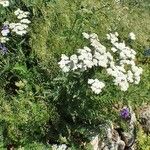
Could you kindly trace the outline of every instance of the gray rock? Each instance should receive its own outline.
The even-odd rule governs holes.
[[[101,138],[97,133],[96,137],[95,135],[91,141],[91,145],[93,146],[93,150],[125,150],[126,149],[130,150],[134,150],[135,138],[135,128],[136,118],[135,114],[130,106],[129,105],[130,111],[130,113],[131,117],[128,123],[128,132],[119,131],[119,126],[116,130],[113,126],[113,123],[110,124],[112,125],[107,125],[103,128],[105,128],[105,135],[102,139],[102,135]]]
[[[145,133],[149,134],[150,132],[150,106],[144,106],[146,107],[142,107],[142,110],[141,108],[139,116],[140,120],[140,123],[142,126]]]

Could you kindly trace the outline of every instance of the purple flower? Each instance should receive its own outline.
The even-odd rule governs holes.
[[[2,28],[2,30],[8,30],[9,28],[10,27],[6,24],[4,24]]]
[[[130,117],[130,113],[128,108],[123,108],[120,112],[121,117],[124,119],[128,119]]]
[[[10,33],[9,26],[6,24],[4,24],[1,31],[2,36],[6,36]]]
[[[0,43],[0,49],[3,55],[7,53],[8,49],[6,48],[4,44]]]

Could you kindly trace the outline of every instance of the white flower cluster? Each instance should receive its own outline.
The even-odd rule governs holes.
[[[7,22],[4,22],[1,32],[0,43],[5,43],[10,39],[7,37],[10,32],[14,32],[18,35],[22,35],[21,36],[27,33],[28,24],[32,22],[31,21],[27,19],[27,17],[29,14],[29,12],[25,12],[19,9],[18,9],[14,12],[18,19],[20,19],[20,22],[16,23],[10,23],[6,21]]]
[[[9,5],[9,1],[7,0],[0,0],[0,5],[2,5],[4,7],[8,7]]]
[[[19,9],[18,9],[14,12],[15,14],[19,20],[19,22],[17,23],[9,23],[8,21],[4,22],[0,32],[1,32],[0,35],[0,50],[4,52],[2,53],[6,53],[7,49],[5,46],[5,44],[8,40],[9,42],[9,36],[8,38],[9,33],[13,32],[17,34],[17,35],[21,35],[21,36],[26,34],[27,32],[28,24],[32,22],[31,21],[27,19],[27,18],[29,14],[29,12],[25,12]],[[9,4],[6,1],[2,0],[0,0],[0,4]]]
[[[27,32],[28,24],[32,23],[31,22],[31,21],[27,19],[27,18],[29,14],[29,12],[23,11],[19,9],[17,9],[14,13],[20,21],[21,22],[15,23],[11,23],[9,24],[9,28],[10,28],[12,32],[16,33],[17,35],[21,35],[21,36],[26,34]]]
[[[103,45],[100,42],[98,38],[97,34],[93,33],[91,34],[83,33],[84,38],[88,39],[90,42],[90,47],[85,47],[82,49],[78,49],[77,54],[73,54],[73,55],[69,57],[64,54],[62,54],[61,59],[62,60],[58,63],[63,72],[67,72],[72,71],[79,70],[83,71],[89,69],[93,67],[100,67],[105,68],[108,74],[114,78],[113,82],[120,87],[122,91],[126,91],[129,87],[129,83],[139,84],[140,80],[140,76],[142,73],[142,68],[136,66],[134,61],[136,53],[133,49],[127,46],[126,45],[124,41],[120,43],[118,37],[119,35],[116,31],[113,35],[113,33],[107,34],[107,39],[111,41],[112,47],[108,49]],[[89,79],[88,83],[91,85],[91,89],[97,94],[98,94],[103,90],[101,90],[105,85],[105,84],[97,79],[93,80],[94,79]],[[131,39],[131,34],[133,37],[132,31],[129,35]],[[115,61],[113,56],[113,55],[115,55]],[[116,56],[120,56],[117,58],[116,60]],[[133,41],[135,38],[132,37]]]
[[[78,49],[78,51],[77,55],[75,54],[73,54],[70,58],[64,54],[62,54],[61,59],[62,60],[58,63],[61,69],[65,72],[74,71],[78,69],[82,70],[86,70],[92,68],[94,66],[100,66],[106,68],[107,68],[109,60],[113,60],[113,58],[110,52],[106,52],[106,47],[104,46],[100,43],[97,35],[93,33],[93,34],[88,35],[87,33],[83,33],[83,35],[85,38],[90,40],[91,44],[91,45],[94,49],[94,51],[90,48],[89,47],[85,47],[82,49]]]
[[[60,145],[55,144],[53,145],[52,146],[52,150],[66,150],[67,149],[67,145],[66,144],[62,144]]]
[[[64,54],[62,54],[61,57],[61,61],[58,63],[63,72],[69,72],[70,70],[70,62],[69,57]]]
[[[0,37],[0,43],[5,43],[10,40],[8,39],[10,38],[5,37]]]
[[[118,42],[118,33],[113,34],[111,33],[109,34],[107,34],[107,39],[110,40],[113,46],[111,49],[114,53],[118,53],[119,55],[118,61],[116,66],[116,62],[112,61],[110,63],[109,67],[106,69],[108,74],[114,77],[114,84],[119,86],[120,87],[122,91],[126,91],[129,87],[129,83],[139,84],[140,80],[140,75],[141,77],[142,71],[143,71],[141,67],[137,67],[134,61],[136,53],[134,50],[127,46],[126,45],[124,41],[122,42]]]
[[[93,80],[95,79],[88,79],[88,84],[92,86],[91,87],[92,91],[96,94],[99,94],[105,86],[105,84],[97,79]]]
[[[10,32],[9,25],[9,23],[8,22],[4,22],[1,32],[0,43],[5,43],[10,39],[7,37]]]

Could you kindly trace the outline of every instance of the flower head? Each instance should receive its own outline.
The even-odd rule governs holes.
[[[0,4],[4,6],[2,7],[8,7],[9,5],[9,1],[7,0],[0,0]]]
[[[91,68],[98,67],[105,69],[108,75],[113,77],[114,86],[115,85],[119,86],[121,91],[127,91],[130,86],[130,84],[139,84],[141,75],[143,70],[140,67],[136,66],[135,61],[136,52],[130,47],[126,45],[125,41],[120,41],[118,32],[107,34],[107,38],[110,42],[112,46],[109,49],[102,44],[99,39],[97,34],[94,33],[90,34],[84,32],[82,33],[84,38],[89,40],[90,44],[90,48],[86,46],[81,49],[78,49],[78,50],[77,54],[74,54],[70,57],[64,55],[61,57],[61,61],[58,63],[61,69],[65,72],[73,71],[77,70],[79,71],[83,71],[87,70]],[[91,89],[95,94],[99,94],[102,90],[102,89],[105,85],[105,84],[97,79],[89,79],[87,84],[91,85]],[[129,34],[131,39],[134,40],[136,36],[132,32]],[[125,112],[125,110],[121,113],[127,114],[127,109]],[[116,57],[111,53],[117,54]]]
[[[134,33],[132,31],[129,35],[129,38],[132,40],[136,40],[136,37]]]
[[[31,22],[31,21],[27,19],[27,18],[29,14],[30,13],[19,9],[17,9],[14,13],[20,21],[17,23],[11,23],[9,24],[9,28],[10,28],[12,32],[16,33],[17,35],[21,35],[22,36],[26,34],[27,34],[28,23],[29,25]]]
[[[1,34],[3,35],[1,36],[7,36],[10,32],[8,24],[4,24],[2,28]]]
[[[5,43],[10,40],[8,39],[10,38],[4,37],[0,37],[0,41],[1,43]]]
[[[130,117],[130,113],[129,108],[123,108],[120,112],[121,117],[124,119],[128,119]]]
[[[99,94],[105,86],[105,84],[97,79],[88,79],[88,84],[92,85],[91,86],[92,91],[96,94]]]

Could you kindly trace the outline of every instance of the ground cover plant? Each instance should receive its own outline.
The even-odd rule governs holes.
[[[150,3],[146,0],[81,0],[0,0],[0,150],[13,149],[35,150],[64,149],[68,147],[72,150],[87,149],[92,150],[90,143],[93,137],[98,133],[103,136],[102,124],[104,126],[112,123],[117,126],[121,126],[124,130],[128,130],[127,125],[127,120],[129,116],[129,111],[128,107],[131,106],[137,117],[136,134],[136,149],[143,150],[148,150],[150,146],[150,140],[149,133],[142,129],[139,118],[141,107],[150,105],[150,59],[148,50],[150,47]]]

